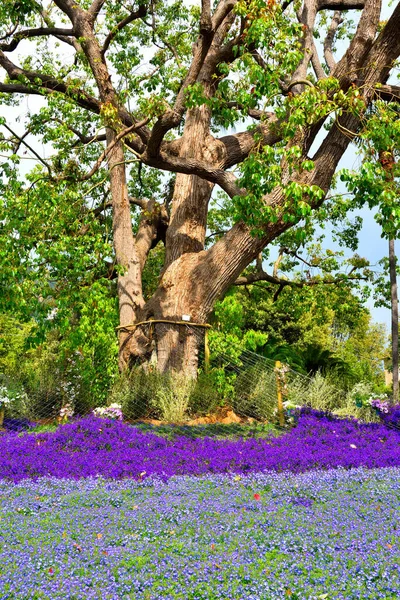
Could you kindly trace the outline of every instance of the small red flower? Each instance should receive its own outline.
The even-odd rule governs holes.
[[[52,567],[51,566],[48,570],[49,573],[52,574],[54,573],[54,571]]]
[[[254,495],[254,499],[257,501],[259,501],[261,498],[260,494],[256,493]]]

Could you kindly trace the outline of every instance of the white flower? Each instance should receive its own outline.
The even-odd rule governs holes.
[[[121,405],[113,402],[110,406],[106,407],[98,407],[93,410],[93,414],[98,417],[108,418],[122,420],[123,417]]]
[[[283,407],[286,409],[300,409],[301,407],[301,405],[298,405],[293,402],[289,400],[287,400],[283,402]]]
[[[57,315],[58,310],[57,307],[54,307],[48,314],[46,318],[46,320],[50,320],[48,321],[54,320]]]
[[[13,400],[9,397],[9,393],[7,388],[3,385],[1,385],[0,388],[0,406],[3,407],[7,406],[12,403],[10,402]]]
[[[59,414],[60,418],[65,419],[71,418],[72,417],[74,413],[74,409],[71,403],[67,403],[60,409],[60,413]]]

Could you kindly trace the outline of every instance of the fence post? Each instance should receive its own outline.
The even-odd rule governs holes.
[[[209,372],[210,364],[210,352],[209,347],[208,332],[208,328],[205,328],[204,346],[205,372],[207,373]]]
[[[275,364],[277,390],[278,412],[279,424],[282,428],[284,425],[284,413],[283,407],[282,384],[281,380],[282,372],[282,364],[280,361],[276,361]]]

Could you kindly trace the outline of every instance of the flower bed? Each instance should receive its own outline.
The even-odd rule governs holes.
[[[100,475],[106,478],[119,479],[129,477],[140,479],[154,474],[165,479],[174,475],[198,475],[210,473],[238,473],[259,472],[264,470],[302,472],[312,469],[349,468],[364,466],[369,468],[395,466],[400,466],[400,433],[379,424],[361,424],[355,421],[337,419],[314,412],[301,413],[297,426],[283,436],[266,439],[229,440],[201,439],[190,439],[183,436],[168,440],[118,421],[102,419],[91,416],[60,427],[54,432],[35,434],[25,434],[7,433],[0,436],[0,478],[16,481],[44,476],[75,478],[87,477]]]
[[[400,433],[400,405],[395,405],[397,406],[392,406],[388,408],[386,412],[380,412],[380,417],[383,423],[392,428],[397,429]]]
[[[14,484],[0,482],[2,513],[0,579],[1,600],[15,599],[126,600],[216,600],[222,598],[233,600],[305,600],[375,600],[379,599],[394,600],[400,597],[399,542],[396,527],[400,502],[400,469],[360,470],[313,471],[303,474],[208,475],[203,477],[175,477],[166,482],[150,478],[142,482],[130,480],[115,482],[99,479],[73,480],[45,479]]]

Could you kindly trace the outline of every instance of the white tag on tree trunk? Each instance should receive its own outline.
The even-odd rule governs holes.
[[[191,319],[190,315],[184,315],[186,314],[182,315],[182,321],[190,321]]]

